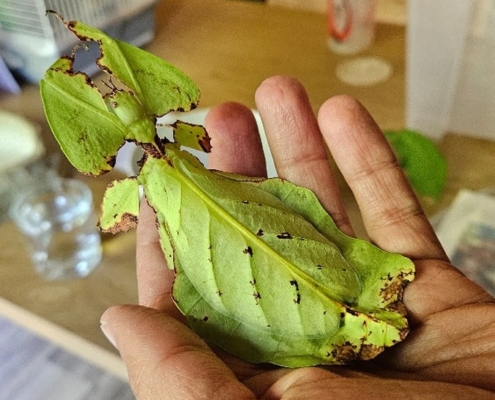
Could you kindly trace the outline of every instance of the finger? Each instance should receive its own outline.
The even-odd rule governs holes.
[[[274,158],[276,168],[279,176],[290,181],[295,184],[309,188],[317,195],[322,205],[330,214],[339,228],[349,234],[354,234],[340,196],[337,182],[331,171],[327,151],[314,114],[305,91],[300,83],[289,77],[277,76],[264,81],[256,92],[256,103],[262,119],[270,148]]]
[[[230,102],[222,104],[211,109],[206,118],[205,122],[205,126],[211,138],[212,149],[209,159],[209,166],[213,169],[250,176],[266,176],[266,167],[261,140],[259,135],[256,121],[252,112],[249,108],[237,103]]]
[[[164,310],[177,317],[180,315],[172,301],[171,290],[174,277],[174,272],[168,268],[160,243],[159,237],[156,225],[156,214],[144,198],[141,204],[137,233],[136,254],[138,294],[140,304],[149,307],[157,309]]]
[[[128,305],[112,307],[103,314],[101,321],[103,332],[118,349],[127,367],[130,383],[137,399],[254,399],[252,393],[236,379],[233,373],[208,347],[203,341],[184,325],[165,313],[145,307]]]
[[[320,127],[334,159],[357,200],[366,229],[372,241],[385,250],[401,253],[416,259],[430,258],[447,260],[446,256],[433,230],[383,134],[370,115],[357,100],[347,96],[338,96],[332,98],[323,104],[318,115]]]
[[[455,382],[450,383],[442,382],[440,377],[437,381],[430,381],[418,375],[404,374],[404,378],[399,374],[394,374],[387,371],[383,378],[374,376],[370,374],[349,370],[342,368],[325,370],[317,368],[306,368],[296,369],[287,374],[269,388],[264,394],[263,399],[303,399],[308,400],[331,399],[361,399],[374,400],[406,398],[411,399],[443,399],[488,399],[492,397],[489,391]]]

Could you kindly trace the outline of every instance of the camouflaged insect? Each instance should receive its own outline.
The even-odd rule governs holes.
[[[113,182],[106,191],[99,224],[102,230],[112,232],[125,231],[136,225],[139,207],[139,187],[142,186],[147,200],[156,212],[162,247],[169,266],[176,274],[173,290],[173,299],[194,330],[204,338],[229,352],[253,363],[267,362],[292,367],[320,364],[343,364],[358,359],[369,360],[407,336],[408,324],[402,299],[403,289],[414,277],[414,264],[403,256],[385,252],[365,241],[349,237],[339,230],[311,191],[279,179],[256,179],[208,170],[181,146],[210,151],[209,137],[203,127],[178,121],[173,125],[174,142],[159,138],[155,131],[156,118],[171,111],[187,111],[197,106],[200,92],[192,81],[173,66],[142,50],[107,36],[103,33],[80,22],[71,21],[64,24],[82,40],[97,42],[102,53],[96,64],[111,78],[106,83],[106,93],[102,93],[86,74],[73,70],[74,55],[61,58],[52,65],[41,82],[41,91],[46,115],[52,130],[66,156],[77,169],[86,174],[99,175],[112,169],[118,149],[128,140],[142,147],[145,153],[138,176]]]

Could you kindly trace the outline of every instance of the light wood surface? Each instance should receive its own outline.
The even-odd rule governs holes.
[[[317,13],[277,8],[255,3],[237,1],[197,0],[162,0],[156,5],[157,27],[155,40],[147,46],[148,50],[171,62],[191,76],[202,90],[201,107],[208,107],[224,101],[235,100],[254,108],[254,92],[261,81],[270,76],[278,74],[293,75],[305,84],[315,111],[329,96],[344,93],[357,97],[369,110],[383,129],[401,128],[405,123],[404,96],[404,27],[378,24],[375,45],[366,53],[385,58],[393,67],[393,76],[384,83],[370,87],[355,87],[344,84],[335,77],[335,67],[345,58],[331,54],[326,45],[324,15]],[[21,235],[9,221],[0,226],[0,296],[32,311],[106,348],[112,349],[99,330],[99,316],[109,305],[136,301],[135,262],[135,232],[104,238],[104,259],[100,267],[88,278],[76,281],[48,283],[42,280],[33,272]],[[495,143],[456,135],[447,135],[441,144],[450,163],[449,183],[446,194],[439,203],[427,206],[430,213],[446,205],[461,187],[478,188],[495,184]],[[20,95],[0,94],[0,108],[21,114],[40,125],[43,139],[49,153],[59,151],[44,119],[37,86],[26,85]],[[84,178],[93,188],[96,203],[100,202],[103,189],[115,174],[99,179]],[[342,185],[345,197],[350,209],[351,217],[359,226],[357,209],[348,190]]]

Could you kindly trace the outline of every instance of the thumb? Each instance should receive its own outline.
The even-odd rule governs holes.
[[[164,312],[140,306],[123,305],[110,308],[103,315],[101,319],[102,330],[109,340],[119,351],[127,367],[131,386],[138,400],[169,399],[254,399],[253,394],[237,380],[233,373],[212,351],[205,342],[185,326]]]

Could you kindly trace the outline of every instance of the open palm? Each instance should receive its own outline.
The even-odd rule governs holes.
[[[357,200],[365,227],[371,240],[384,250],[402,253],[415,261],[417,278],[405,289],[404,300],[410,317],[411,331],[408,338],[373,361],[346,367],[318,367],[291,369],[252,365],[210,347],[185,326],[170,297],[174,273],[166,268],[155,225],[155,214],[146,204],[142,205],[138,233],[138,281],[141,306],[116,306],[107,311],[102,318],[103,329],[118,348],[128,368],[131,383],[138,399],[289,399],[416,398],[495,398],[495,300],[449,264],[446,256],[380,130],[370,116],[356,100],[345,96],[332,97],[321,108],[316,119],[304,90],[298,82],[286,77],[274,77],[265,81],[256,92],[256,102],[263,122],[279,176],[314,191],[342,231],[352,235],[353,231],[328,159],[327,148]],[[213,149],[209,167],[252,176],[266,175],[263,152],[255,121],[249,109],[234,102],[212,108],[205,123],[212,138]]]

